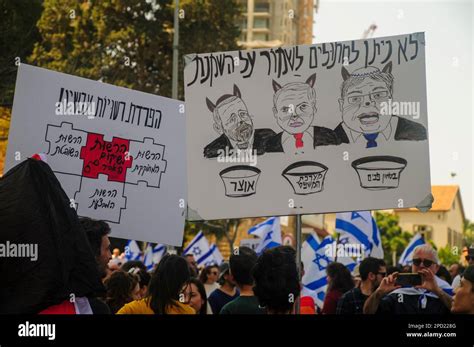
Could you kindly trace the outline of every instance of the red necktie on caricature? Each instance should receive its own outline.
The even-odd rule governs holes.
[[[303,139],[302,141],[303,135],[303,133],[296,133],[298,134],[293,134],[294,138],[295,138],[295,142],[296,148],[300,148],[304,146]]]

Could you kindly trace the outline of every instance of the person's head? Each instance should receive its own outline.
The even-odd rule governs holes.
[[[302,133],[308,129],[312,124],[317,110],[316,105],[316,93],[313,87],[316,79],[316,74],[312,74],[305,82],[292,82],[281,86],[273,79],[272,84],[274,92],[273,101],[273,112],[276,120],[281,129],[290,134],[295,134]]]
[[[185,296],[185,303],[192,307],[196,312],[196,314],[203,314],[201,315],[207,314],[207,297],[205,289],[203,283],[195,278],[192,278],[188,283],[184,292]]]
[[[186,253],[185,258],[188,264],[192,278],[198,276],[199,272],[197,263],[193,254],[187,254]]]
[[[230,274],[230,267],[228,262],[223,262],[219,267],[219,271],[218,282],[221,287],[224,286],[235,287],[236,285],[232,278]]]
[[[438,277],[447,282],[450,283],[452,282],[452,279],[450,274],[446,267],[442,265],[440,265],[438,270],[436,274]]]
[[[111,274],[111,276],[105,280],[104,284],[106,288],[107,292],[106,297],[106,301],[114,313],[118,311],[122,306],[131,301],[140,299],[139,292],[139,284],[138,279],[135,275],[122,271],[118,270]]]
[[[146,271],[147,269],[145,265],[142,261],[136,260],[131,260],[122,264],[121,269],[122,270],[127,272],[131,269],[133,268],[137,268],[140,270]]]
[[[387,274],[386,265],[383,259],[380,259],[371,257],[367,257],[360,262],[359,268],[359,272],[361,281],[371,283],[373,289],[377,288],[380,284],[382,280]]]
[[[377,133],[384,130],[389,124],[391,117],[391,112],[381,112],[382,108],[382,102],[386,102],[392,97],[393,89],[392,63],[390,61],[381,71],[377,68],[372,66],[361,68],[349,73],[345,67],[342,67],[342,72],[343,82],[341,88],[341,97],[339,100],[339,106],[342,113],[343,122],[353,131],[366,134]]]
[[[265,251],[258,259],[252,271],[255,284],[253,288],[255,295],[259,299],[260,306],[265,307],[268,313],[280,313],[284,314],[291,313],[295,303],[300,294],[300,286],[295,256],[295,252],[290,246],[280,246]]]
[[[115,258],[121,257],[120,256],[121,253],[119,248],[114,248],[112,253],[112,257]]]
[[[453,298],[453,302],[451,310],[454,313],[461,313],[474,314],[474,265],[469,265],[465,270],[462,277],[460,285],[457,289]]]
[[[474,244],[470,246],[468,250],[468,254],[466,256],[466,261],[467,261],[469,265],[474,265]]]
[[[219,267],[216,265],[209,265],[211,266],[206,266],[201,272],[199,280],[204,284],[212,284],[216,282],[218,278],[219,274]]]
[[[449,268],[449,272],[452,279],[453,279],[458,275],[462,274],[464,270],[464,267],[458,263],[453,263]]]
[[[225,134],[228,139],[239,149],[251,149],[250,141],[254,134],[253,123],[248,111],[247,107],[241,97],[241,93],[238,87],[234,84],[233,94],[225,94],[218,99],[215,105],[206,97],[206,102],[208,109],[212,112],[214,121],[214,130],[220,134]]]
[[[351,272],[347,268],[347,267],[340,263],[334,262],[328,265],[326,269],[328,285],[328,290],[339,290],[342,294],[354,288],[354,283],[352,279]]]
[[[110,241],[108,235],[111,231],[109,226],[105,221],[96,220],[86,217],[80,217],[79,221],[82,227],[86,234],[96,260],[100,276],[105,277],[107,273],[107,269],[108,263],[112,257],[110,249]]]
[[[251,249],[247,247],[240,247],[233,252],[230,257],[229,263],[230,267],[230,273],[233,279],[239,288],[241,288],[246,285],[249,286],[253,285],[253,279],[251,273],[252,268],[253,268],[257,261],[257,254]]]
[[[438,271],[439,267],[439,260],[437,252],[431,245],[427,244],[422,245],[418,246],[414,249],[412,260],[413,258],[412,271],[414,273],[416,273],[423,269],[430,269],[435,275]]]
[[[190,272],[188,264],[185,259],[179,256],[175,255],[166,254],[161,260],[152,275],[149,288],[149,307],[157,314],[166,314],[170,306],[176,306],[182,292],[186,284],[190,279]]]
[[[148,289],[151,278],[150,274],[145,270],[144,270],[139,267],[133,267],[128,270],[128,273],[137,276],[139,283],[139,294],[140,298],[145,298],[148,292]]]

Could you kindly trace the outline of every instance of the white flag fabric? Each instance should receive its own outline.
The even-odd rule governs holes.
[[[322,308],[327,288],[327,278],[326,269],[329,264],[335,261],[343,264],[352,272],[357,263],[352,258],[346,257],[336,257],[336,253],[334,251],[336,241],[329,235],[320,242],[315,235],[309,235],[308,237],[302,246],[302,260],[304,267],[304,275],[302,281],[304,288],[305,295],[309,295],[313,297],[317,306]]]
[[[380,233],[376,223],[371,214],[370,211],[360,211],[356,212],[336,213],[336,231],[340,233],[339,244],[360,245],[363,247],[363,254],[361,255],[361,259],[369,256],[381,259],[383,259],[384,255]]]
[[[420,233],[417,233],[411,240],[403,252],[400,258],[399,263],[399,264],[403,266],[410,265],[412,264],[413,251],[417,246],[425,244],[425,241]]]
[[[198,266],[204,265],[204,264],[208,259],[211,253],[210,247],[208,242],[202,231],[200,231],[185,249],[183,253],[184,255],[190,254],[194,255],[194,257]]]
[[[127,261],[136,260],[140,260],[141,258],[141,251],[136,241],[134,240],[129,240],[125,248],[125,260]]]
[[[260,244],[257,246],[256,251],[257,254],[261,254],[264,250],[268,249],[273,248],[282,244],[280,221],[280,217],[272,217],[254,226],[248,230],[248,235],[254,235],[260,238],[261,240]]]

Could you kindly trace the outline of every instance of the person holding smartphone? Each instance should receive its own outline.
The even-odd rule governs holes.
[[[383,279],[380,285],[365,302],[363,310],[364,314],[384,313],[401,314],[448,314],[451,309],[453,292],[451,286],[446,282],[435,275],[439,267],[439,260],[437,252],[430,244],[424,244],[415,248],[413,255],[412,274],[408,276],[396,272]]]

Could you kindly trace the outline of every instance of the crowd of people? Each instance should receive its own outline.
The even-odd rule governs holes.
[[[474,248],[470,248],[466,258],[470,265],[464,268],[459,264],[450,265],[449,270],[441,266],[436,249],[426,244],[415,248],[411,268],[386,267],[384,260],[370,257],[361,260],[356,277],[342,264],[335,262],[329,264],[326,270],[328,286],[322,307],[318,307],[300,283],[295,250],[288,246],[280,246],[264,251],[259,257],[252,249],[245,247],[236,248],[227,262],[223,262],[220,266],[212,265],[199,269],[192,254],[180,256],[167,253],[149,274],[141,261],[129,261],[118,266],[109,266],[111,257],[109,235],[110,229],[107,223],[82,217],[81,222],[92,247],[105,290],[105,295],[89,298],[94,313],[134,314],[295,314],[298,301],[300,314],[423,314],[474,313]],[[421,283],[411,286],[403,286],[396,280],[405,273],[420,274]]]

